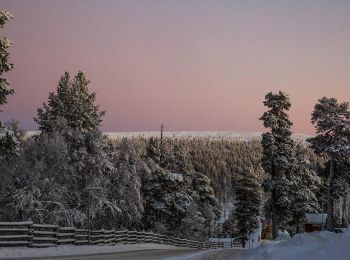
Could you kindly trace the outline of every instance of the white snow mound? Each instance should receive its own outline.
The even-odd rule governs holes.
[[[346,233],[338,234],[326,231],[309,233],[298,234],[289,239],[263,243],[261,247],[252,250],[249,255],[249,259],[274,260],[296,260],[294,259],[303,260],[327,260],[331,259],[336,260],[341,260],[350,259],[350,229],[344,232]]]
[[[284,231],[279,230],[278,233],[278,235],[276,239],[273,240],[276,241],[283,241],[291,238],[289,233],[288,232],[284,230]]]

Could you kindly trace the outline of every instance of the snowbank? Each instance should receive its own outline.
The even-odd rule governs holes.
[[[310,233],[297,234],[292,238],[284,240],[267,242],[262,244],[259,248],[251,250],[248,259],[275,260],[296,260],[294,259],[303,260],[327,260],[332,259],[337,260],[350,259],[350,230],[348,229],[345,233],[339,234],[328,232],[327,231]]]
[[[254,231],[249,237],[249,239],[247,243],[245,248],[250,248],[250,249],[258,247],[261,245],[261,241],[262,225],[263,224],[259,223],[259,227],[256,229]]]
[[[0,259],[16,258],[27,257],[38,257],[61,256],[86,255],[90,254],[109,253],[119,252],[136,251],[144,250],[161,249],[181,249],[181,247],[177,247],[169,245],[155,244],[132,244],[128,245],[104,246],[73,246],[75,245],[68,246],[64,246],[45,248],[7,248],[0,248]]]
[[[287,240],[291,238],[290,234],[286,231],[283,231],[279,230],[278,233],[278,235],[276,239],[273,240],[276,241],[283,241]]]

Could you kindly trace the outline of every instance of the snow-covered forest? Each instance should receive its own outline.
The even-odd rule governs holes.
[[[64,74],[58,84],[56,91],[49,94],[49,101],[38,109],[38,115],[35,119],[41,130],[39,134],[28,137],[14,121],[2,126],[16,141],[15,149],[4,145],[1,160],[1,221],[30,220],[40,223],[52,223],[68,226],[86,227],[89,209],[92,220],[92,228],[122,228],[158,231],[162,233],[199,239],[204,239],[214,235],[243,235],[252,231],[261,217],[269,218],[271,201],[268,188],[263,189],[271,180],[268,170],[264,170],[265,165],[260,163],[269,156],[264,150],[264,137],[261,141],[234,141],[229,139],[185,138],[157,137],[139,137],[110,139],[99,130],[104,114],[96,103],[96,95],[88,89],[89,82],[84,73],[80,72],[72,79],[68,73]],[[285,210],[283,222],[280,227],[288,230],[292,233],[298,232],[298,225],[302,224],[306,212],[319,211],[327,197],[325,189],[327,170],[326,157],[317,155],[310,149],[290,139],[290,154],[287,159],[289,175],[283,176],[280,191],[285,193],[278,197],[285,200],[280,210]],[[227,202],[234,201],[235,207],[230,213],[222,229],[218,223]],[[255,194],[261,194],[253,200]]]
[[[310,118],[316,129],[316,135],[305,142],[293,140],[288,111],[292,105],[287,93],[268,93],[265,97],[266,112],[260,118],[266,129],[261,140],[241,141],[226,139],[163,137],[161,132],[158,137],[137,137],[109,139],[100,129],[106,112],[101,109],[96,95],[89,87],[90,82],[84,72],[78,72],[74,77],[67,72],[62,75],[55,91],[48,94],[48,101],[38,108],[35,119],[40,131],[37,135],[28,137],[23,129],[14,121],[0,124],[0,221],[32,220],[37,223],[57,224],[64,226],[87,227],[90,215],[92,229],[107,228],[138,230],[151,230],[165,234],[201,240],[214,236],[233,236],[245,238],[252,233],[262,219],[272,219],[273,237],[277,237],[279,230],[286,230],[293,235],[303,231],[306,213],[327,211],[327,229],[332,230],[336,227],[348,227],[348,216],[350,137],[350,113],[348,103],[340,103],[334,98],[320,98]],[[12,44],[3,36],[0,41],[0,105],[4,105],[14,92],[5,78],[6,73],[15,67],[10,61],[8,49]],[[0,12],[0,28],[13,18],[8,12]],[[234,203],[222,226],[219,221],[225,211],[228,202]]]

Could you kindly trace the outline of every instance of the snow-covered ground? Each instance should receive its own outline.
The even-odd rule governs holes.
[[[207,260],[211,259],[240,260],[350,260],[350,230],[348,230],[342,234],[337,234],[325,231],[321,232],[308,233],[298,234],[291,238],[285,235],[281,235],[277,240],[265,242],[259,247],[252,249],[240,249],[236,248],[211,250],[204,250],[175,257],[166,258],[169,260]]]
[[[325,231],[321,232],[307,233],[299,234],[289,239],[285,236],[275,241],[264,242],[261,246],[254,249],[229,249],[201,250],[180,256],[167,258],[176,260],[187,259],[224,259],[247,260],[340,260],[346,260],[350,259],[350,230],[347,230],[345,233],[337,234]],[[0,259],[27,257],[43,257],[56,256],[83,255],[105,253],[122,252],[146,250],[159,249],[182,249],[174,246],[155,244],[136,244],[134,245],[100,246],[63,246],[39,249],[33,248],[0,248]]]
[[[247,259],[256,260],[281,260],[279,259],[288,260],[296,260],[294,259],[303,260],[341,260],[350,259],[350,228],[345,233],[339,234],[325,231],[321,232],[307,233],[298,234],[291,238],[286,240],[274,241],[264,243],[259,247],[250,251]]]
[[[105,246],[76,246],[72,245],[44,248],[28,248],[24,247],[20,248],[0,248],[0,259],[16,258],[27,257],[39,257],[60,256],[83,255],[95,254],[104,253],[125,252],[132,251],[149,250],[158,249],[181,249],[181,247],[177,247],[169,245],[155,244],[137,244],[127,245]]]

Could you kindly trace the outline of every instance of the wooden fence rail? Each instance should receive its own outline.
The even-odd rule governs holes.
[[[27,222],[0,222],[0,246],[29,246],[32,242],[32,235],[33,237],[32,228],[33,222],[29,221],[25,221]]]
[[[88,230],[84,229],[75,229],[75,245],[88,245]]]
[[[223,247],[223,242],[207,242],[190,240],[142,231],[114,230],[107,230],[103,229],[90,231],[90,235],[87,229],[78,229],[74,227],[60,227],[56,225],[44,224],[35,224],[31,221],[25,221],[23,222],[0,222],[0,247],[7,247],[11,246],[16,247],[22,246],[33,247],[48,247],[64,245],[105,245],[128,244],[133,244],[154,243],[170,245],[181,247],[186,247],[202,249],[205,248],[219,248]]]
[[[32,235],[32,239],[30,245],[30,246],[37,247],[48,247],[55,246],[57,245],[58,237],[58,227],[57,225],[39,224],[33,224],[31,225]]]

